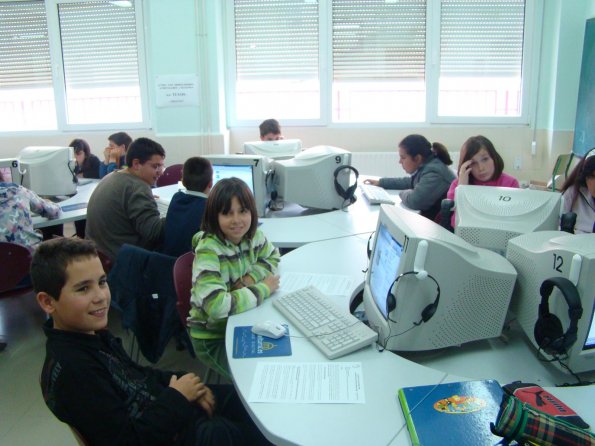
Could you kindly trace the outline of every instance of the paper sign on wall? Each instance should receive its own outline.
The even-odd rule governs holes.
[[[166,107],[194,106],[198,105],[198,76],[194,75],[169,75],[165,76],[158,76],[156,79],[156,106],[161,108]]]

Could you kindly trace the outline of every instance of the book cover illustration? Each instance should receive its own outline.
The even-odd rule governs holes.
[[[274,356],[292,356],[288,325],[284,325],[286,329],[287,335],[277,339],[275,339],[254,334],[251,330],[252,326],[239,326],[234,328],[233,354],[233,358],[273,357]]]
[[[406,419],[408,428],[413,445],[420,445],[425,446],[437,444],[443,445],[472,446],[494,445],[503,439],[491,433],[490,424],[496,421],[503,393],[502,388],[496,380],[483,380],[410,387],[399,389],[399,400]]]

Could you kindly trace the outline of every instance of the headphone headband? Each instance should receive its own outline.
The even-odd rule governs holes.
[[[334,184],[336,192],[345,200],[349,200],[349,204],[356,202],[355,191],[357,187],[359,174],[358,170],[354,167],[350,165],[344,164],[346,165],[341,165],[336,168],[333,174],[334,180]],[[337,179],[340,172],[345,169],[355,172],[355,183],[347,187],[347,189],[344,189]]]
[[[579,295],[575,286],[569,279],[562,277],[552,277],[544,281],[540,287],[541,301],[539,305],[539,316],[536,322],[534,330],[535,339],[539,347],[548,353],[554,356],[561,354],[565,354],[569,348],[573,345],[577,338],[578,326],[578,322],[582,315],[583,311]],[[549,312],[549,299],[554,287],[557,287],[562,293],[568,306],[568,314],[570,321],[567,331],[563,332],[562,325],[558,317]]]

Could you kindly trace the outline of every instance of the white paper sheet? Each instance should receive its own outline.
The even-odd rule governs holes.
[[[280,289],[284,292],[289,292],[297,290],[310,285],[314,286],[326,295],[337,296],[351,296],[355,285],[354,279],[348,275],[325,274],[299,273],[291,272],[281,274],[280,283]]]
[[[350,403],[365,404],[362,366],[361,362],[288,363],[280,363],[258,362],[249,397],[249,402],[288,403]]]

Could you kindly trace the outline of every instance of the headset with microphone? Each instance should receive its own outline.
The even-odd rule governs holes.
[[[578,322],[582,316],[583,310],[578,292],[575,286],[569,279],[562,277],[552,277],[544,281],[540,286],[541,301],[539,305],[539,315],[534,327],[534,332],[535,340],[540,349],[550,355],[555,357],[567,354],[568,349],[573,345],[577,338]],[[564,333],[560,319],[549,311],[549,299],[554,287],[557,287],[563,295],[568,306],[568,314],[570,321],[568,329]]]
[[[439,305],[440,293],[440,286],[435,278],[425,271],[409,271],[399,275],[395,280],[392,286],[389,288],[386,301],[387,305],[387,317],[396,307],[396,300],[395,293],[391,292],[394,288],[396,288],[399,281],[402,277],[409,275],[416,275],[420,281],[426,277],[430,278],[436,285],[437,291],[436,297],[433,303],[427,305],[421,312],[421,318],[419,322],[414,322],[414,325],[418,326],[425,322],[428,322],[434,315]]]
[[[358,183],[359,172],[355,167],[348,165],[341,165],[335,169],[333,176],[334,178],[334,186],[337,193],[345,200],[349,200],[349,204],[353,204],[356,200],[355,193]],[[347,187],[347,189],[344,189],[337,179],[340,172],[346,169],[355,173],[355,180],[354,184]]]

